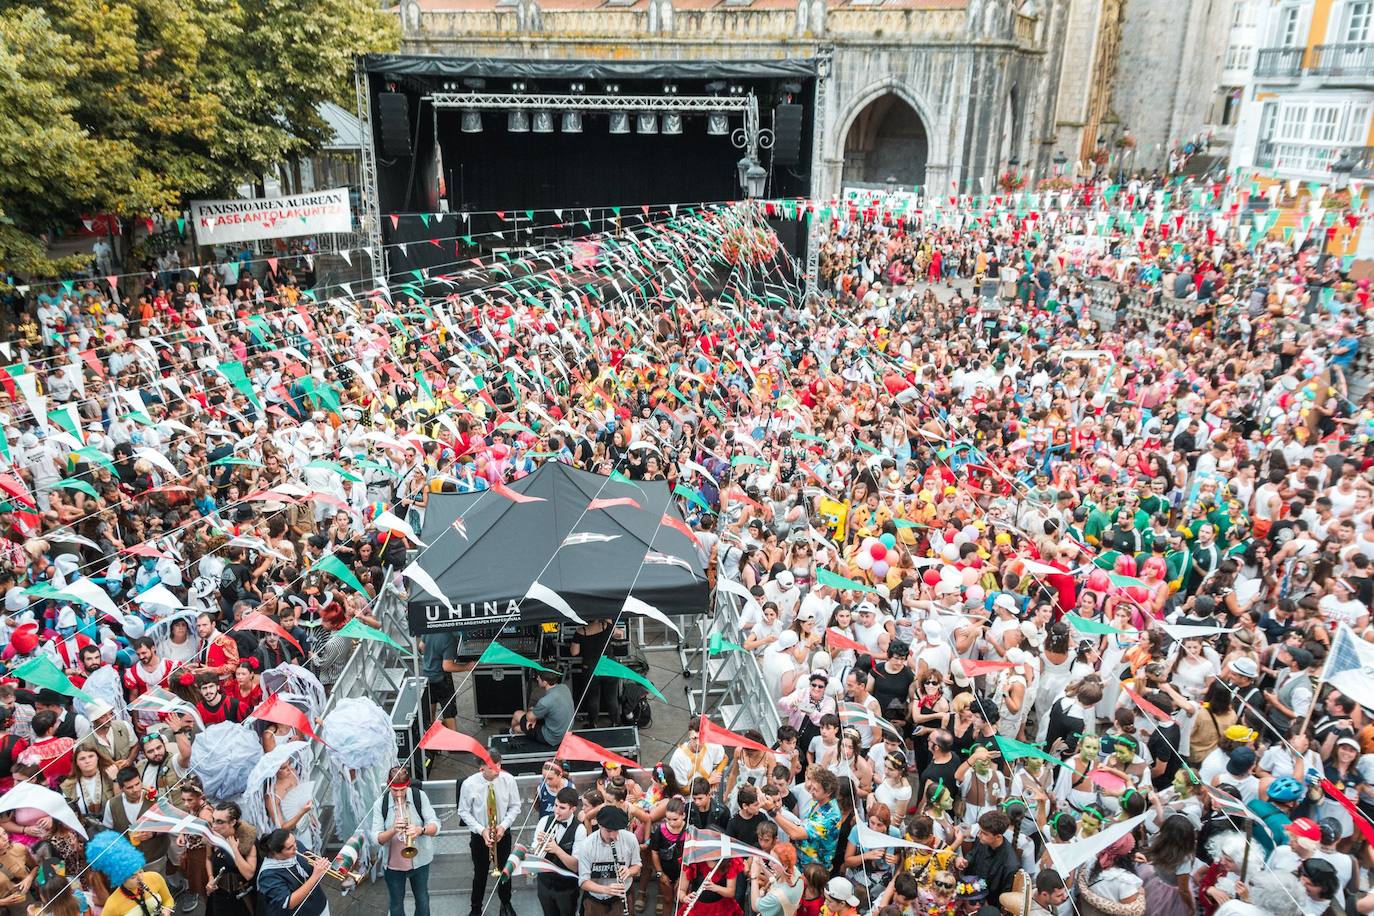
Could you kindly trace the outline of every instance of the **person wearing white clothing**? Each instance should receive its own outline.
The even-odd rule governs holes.
[[[463,823],[470,832],[470,846],[473,862],[472,884],[470,901],[472,914],[481,914],[484,905],[489,870],[494,863],[499,868],[510,854],[512,844],[509,830],[518,817],[521,807],[519,788],[514,777],[501,769],[501,754],[493,751],[489,754],[490,762],[460,784],[458,811]],[[498,886],[501,908],[500,916],[513,916],[510,882],[501,882]]]

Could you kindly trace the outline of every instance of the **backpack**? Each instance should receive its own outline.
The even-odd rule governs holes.
[[[419,787],[413,784],[409,788],[410,798],[411,804],[415,809],[417,813],[422,812],[419,796]],[[381,808],[382,819],[384,824],[389,813],[389,807],[392,794],[390,791],[385,791],[382,797]]]

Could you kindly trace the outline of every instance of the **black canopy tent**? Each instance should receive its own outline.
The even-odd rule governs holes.
[[[567,620],[557,609],[525,595],[534,580],[555,592],[583,619],[616,617],[629,594],[669,616],[701,614],[707,611],[708,588],[693,540],[663,520],[683,521],[663,481],[621,482],[551,461],[509,486],[516,493],[543,501],[519,503],[492,491],[430,495],[420,538],[429,547],[421,552],[418,562],[452,604],[452,610],[413,583],[407,604],[411,634],[504,623],[527,624]],[[639,503],[588,510],[593,500],[625,497]],[[584,541],[561,546],[571,534],[592,536]],[[465,537],[452,527],[461,518]]]

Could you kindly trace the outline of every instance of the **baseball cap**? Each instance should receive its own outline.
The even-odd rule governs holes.
[[[1017,608],[1015,599],[1008,594],[1002,593],[995,598],[993,603],[995,607],[1002,608],[1015,613]]]
[[[1315,822],[1309,818],[1303,817],[1294,820],[1284,828],[1290,835],[1312,841],[1320,841],[1322,837],[1322,828]]]
[[[825,895],[853,907],[859,906],[859,900],[855,894],[853,885],[848,879],[841,877],[835,877],[828,882],[825,889]]]
[[[789,589],[793,587],[795,583],[795,578],[793,573],[787,570],[783,570],[776,575],[775,580],[779,587],[785,589]]]
[[[1249,772],[1257,760],[1254,750],[1245,745],[1232,750],[1225,768],[1230,775],[1239,776]]]
[[[1258,736],[1258,732],[1242,724],[1234,724],[1227,727],[1223,734],[1225,738],[1231,741],[1246,743],[1247,744],[1254,741]]]

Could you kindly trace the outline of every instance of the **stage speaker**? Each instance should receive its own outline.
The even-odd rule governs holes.
[[[412,154],[411,145],[411,126],[409,120],[409,101],[405,94],[397,92],[383,92],[378,94],[377,107],[381,141],[381,155],[386,158],[408,157]]]
[[[774,114],[774,133],[773,164],[778,165],[795,165],[799,163],[802,131],[803,107],[797,104],[784,104],[776,107]]]

